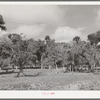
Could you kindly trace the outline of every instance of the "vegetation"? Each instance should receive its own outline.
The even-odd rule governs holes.
[[[77,36],[73,38],[71,43],[59,43],[49,37],[51,36],[45,36],[45,39],[43,40],[34,40],[34,37],[30,39],[26,40],[23,40],[21,35],[20,35],[16,33],[9,33],[9,34],[2,37],[2,41],[0,43],[0,65],[1,69],[6,70],[10,69],[10,68],[14,69],[17,65],[20,70],[18,74],[19,77],[20,75],[20,73],[23,73],[23,69],[28,68],[38,68],[36,67],[43,69],[47,68],[52,69],[56,69],[64,67],[66,68],[66,70],[65,72],[71,71],[84,72],[90,72],[94,71],[95,67],[98,67],[100,64],[100,44],[99,46],[100,38],[100,31],[98,31],[95,33],[87,35],[88,41],[83,41],[82,42],[81,37]],[[1,30],[6,31],[5,23],[2,16],[0,16],[0,26]]]

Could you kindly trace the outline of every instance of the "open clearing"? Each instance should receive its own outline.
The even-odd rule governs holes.
[[[1,74],[0,75],[0,90],[100,90],[100,76],[99,74],[87,73],[72,73],[74,72],[68,73],[64,73],[64,72],[60,70],[50,69],[51,70],[47,69],[26,69],[28,70],[24,70],[24,73],[27,74],[23,77],[16,77],[17,73]]]

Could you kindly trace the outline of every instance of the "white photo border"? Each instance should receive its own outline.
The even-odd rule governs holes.
[[[81,98],[83,99],[87,98],[88,99],[99,99],[100,97],[100,91],[31,91],[33,90],[27,91],[11,91],[13,90],[9,91],[8,90],[4,91],[0,91],[0,99],[9,99],[13,98],[14,99],[24,99],[22,98],[29,99],[37,99],[35,98],[42,99],[46,98],[53,99],[77,99]],[[78,2],[74,1],[70,1],[72,2],[66,1],[61,1],[63,2],[59,1],[61,2],[57,1],[55,1],[51,2],[53,1],[44,2],[40,1],[38,2],[34,1],[36,2],[32,1],[33,2],[29,1],[30,2],[26,1],[22,2],[21,1],[19,2],[15,1],[17,2],[12,1],[8,2],[10,1],[2,2],[4,1],[0,1],[0,5],[100,5],[100,1],[76,1]],[[52,92],[55,95],[51,95]]]

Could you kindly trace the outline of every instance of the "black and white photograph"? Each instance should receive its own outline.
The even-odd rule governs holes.
[[[83,5],[53,4],[49,5],[37,4],[32,3],[30,4],[25,3],[21,4],[10,4],[0,3],[0,91],[6,91],[10,90],[21,91],[27,91],[25,90],[32,91],[71,91],[96,91],[100,90],[100,5]],[[43,95],[55,95],[55,92],[43,92]]]

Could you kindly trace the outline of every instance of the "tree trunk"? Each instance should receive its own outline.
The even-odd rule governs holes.
[[[69,70],[68,66],[64,67],[62,68],[64,68],[64,72],[68,72]]]
[[[43,68],[42,62],[43,60],[43,56],[41,56],[41,59],[40,64],[42,70]]]
[[[17,75],[17,77],[24,76],[25,75],[23,71],[23,68],[21,66],[20,69]]]
[[[50,66],[49,64],[49,69],[51,69]]]
[[[36,63],[35,61],[35,68],[37,64]]]
[[[56,62],[55,64],[55,68],[58,69]]]
[[[70,63],[69,67],[70,65],[70,73],[72,71],[72,67]]]

